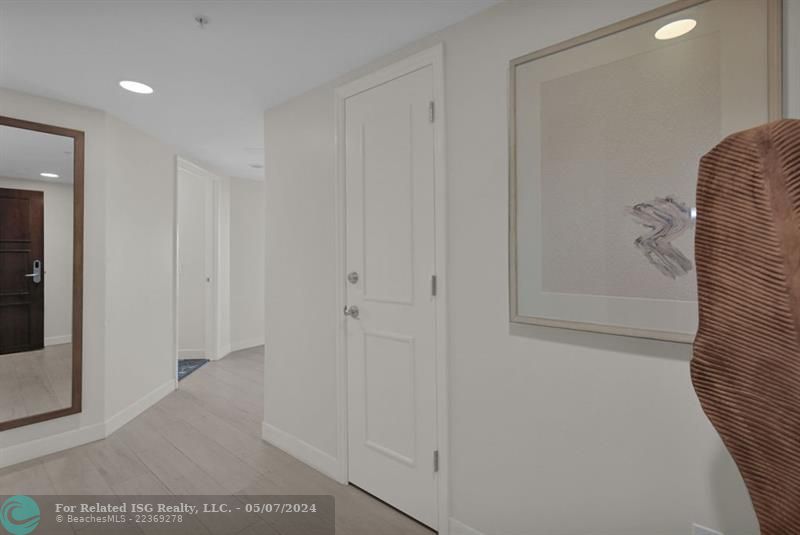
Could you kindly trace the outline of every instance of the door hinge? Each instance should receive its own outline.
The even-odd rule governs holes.
[[[439,471],[439,452],[440,451],[436,450],[433,453],[433,470],[435,473]]]
[[[429,104],[429,122],[433,123],[435,120],[435,105],[434,101],[430,101]]]
[[[433,296],[437,296],[438,290],[438,282],[437,277],[436,275],[432,275],[431,280],[431,295]]]

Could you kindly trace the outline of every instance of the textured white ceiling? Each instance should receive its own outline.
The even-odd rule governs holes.
[[[335,0],[262,1],[0,0],[0,86],[105,110],[175,146],[184,155],[228,175],[259,179],[264,172],[249,165],[263,163],[263,111],[415,40],[465,18],[493,4],[496,0]],[[122,78],[144,82],[154,87],[156,93],[147,97],[126,92],[116,85]],[[193,20],[201,14],[211,22],[203,29]]]
[[[30,180],[37,180],[64,183],[73,183],[73,138],[0,125],[0,177]],[[60,178],[46,178],[39,176],[42,172],[58,174]]]

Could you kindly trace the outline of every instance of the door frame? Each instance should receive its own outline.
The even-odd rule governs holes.
[[[177,362],[180,358],[179,333],[179,308],[180,286],[179,266],[180,252],[179,217],[180,173],[186,173],[202,180],[210,181],[212,188],[209,214],[211,221],[205,223],[211,231],[206,246],[211,249],[210,281],[206,289],[206,329],[205,358],[216,361],[230,353],[230,342],[229,329],[224,329],[229,323],[230,288],[226,281],[230,277],[228,248],[229,242],[229,197],[229,191],[224,178],[178,155],[176,159],[174,237],[174,272],[175,288],[174,292],[175,312],[174,324],[175,328],[175,376],[177,382]]]
[[[348,441],[348,405],[346,319],[342,312],[346,304],[346,179],[345,156],[345,103],[348,98],[428,66],[432,67],[434,112],[434,212],[435,274],[437,278],[437,294],[435,300],[435,331],[437,448],[439,452],[439,467],[437,479],[438,532],[443,535],[449,533],[449,405],[448,382],[447,290],[446,255],[447,244],[446,221],[446,184],[444,60],[444,47],[441,43],[336,88],[335,97],[336,182],[335,189],[337,242],[336,281],[337,294],[336,301],[337,341],[336,345],[337,389],[337,431],[338,483],[349,484]]]

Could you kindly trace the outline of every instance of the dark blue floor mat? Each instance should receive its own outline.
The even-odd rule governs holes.
[[[178,364],[178,381],[182,380],[189,375],[210,361],[207,359],[179,359]]]

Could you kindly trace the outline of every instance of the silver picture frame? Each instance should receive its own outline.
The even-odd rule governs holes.
[[[511,60],[509,67],[508,145],[509,171],[509,231],[508,235],[509,259],[509,314],[511,324],[535,325],[687,343],[693,341],[694,333],[676,332],[667,328],[646,329],[616,324],[605,324],[601,322],[573,321],[568,319],[548,317],[544,315],[527,315],[520,312],[519,278],[518,209],[518,159],[517,132],[518,127],[517,104],[517,74],[520,67],[568,50],[573,49],[706,3],[715,0],[679,0],[661,7]],[[767,107],[769,120],[776,120],[782,117],[782,14],[783,6],[781,0],[760,0],[765,4],[767,23],[766,35],[767,65]]]

